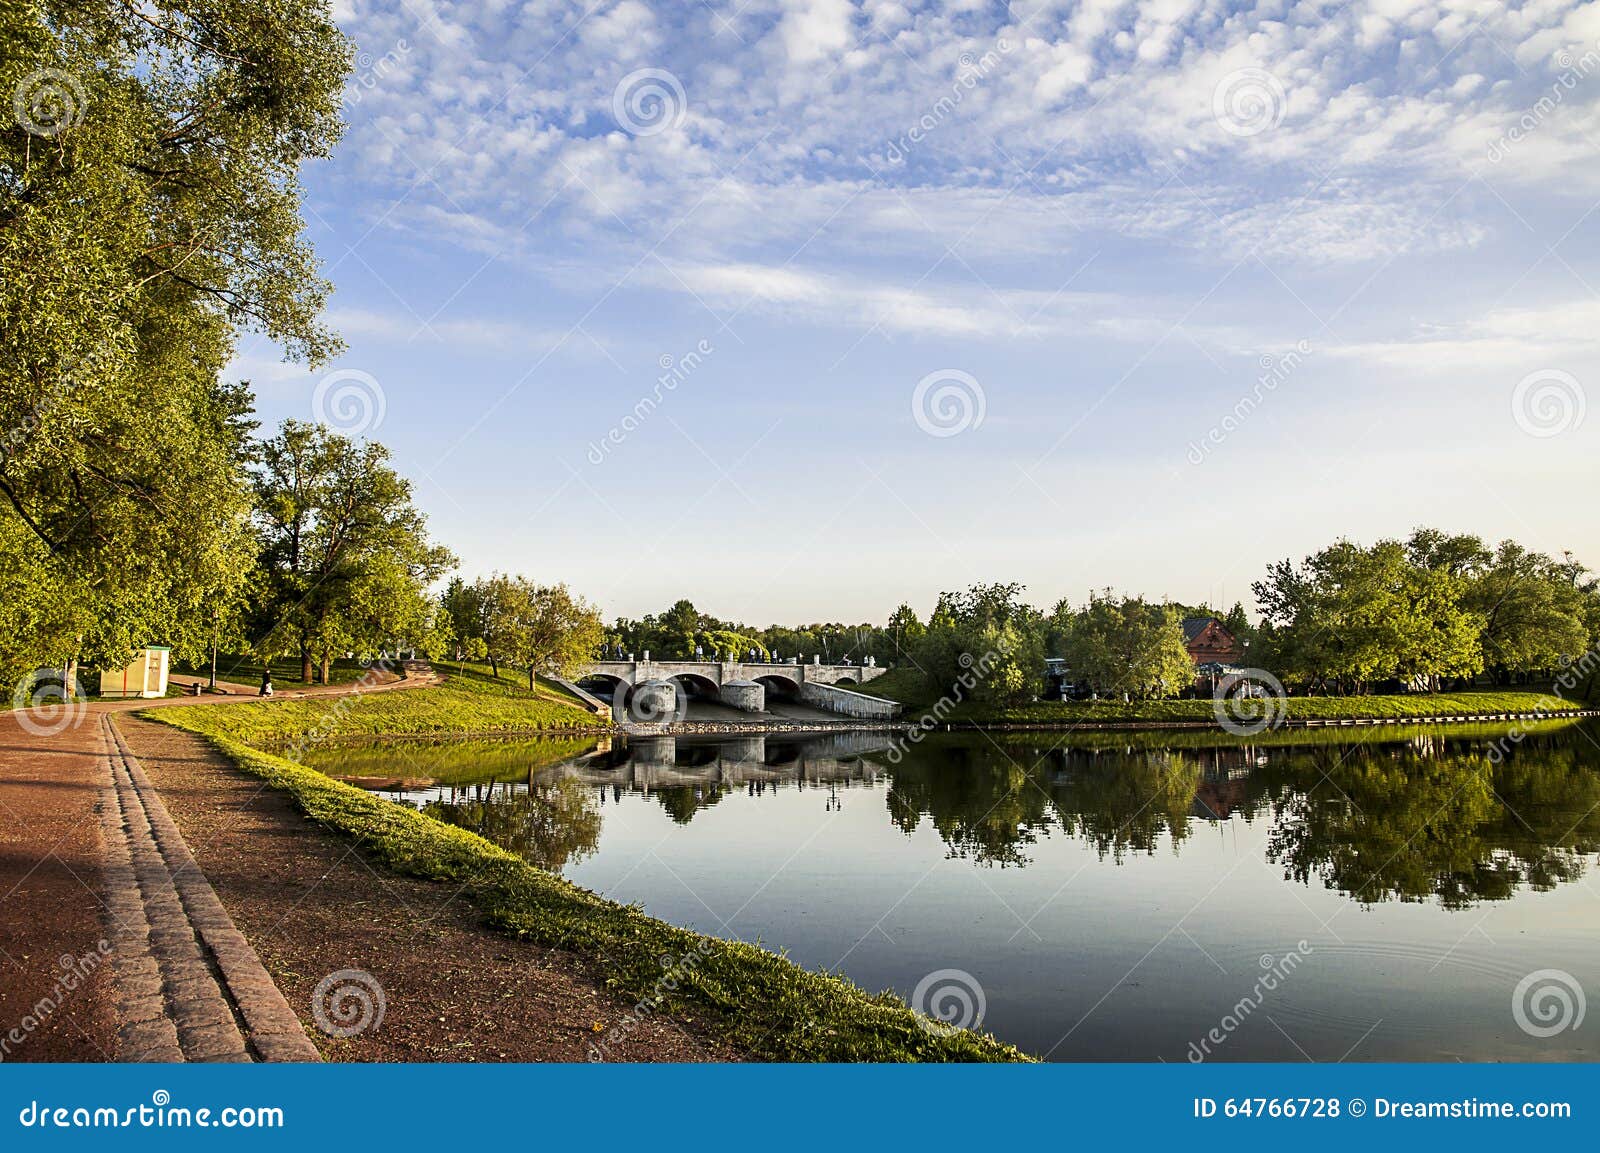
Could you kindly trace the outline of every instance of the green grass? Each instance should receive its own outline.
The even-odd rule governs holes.
[[[931,702],[927,681],[917,669],[908,666],[891,669],[882,675],[857,686],[861,692],[895,701],[903,705],[922,705]]]
[[[1546,693],[1531,691],[1488,690],[1438,694],[1336,697],[1291,697],[1284,700],[1286,720],[1329,720],[1371,718],[1428,718],[1509,713],[1545,712],[1554,714],[1584,708],[1582,702],[1563,699]],[[1011,723],[1086,724],[1122,722],[1163,723],[1215,723],[1213,700],[1205,698],[1123,702],[1105,701],[1041,702],[1012,706],[995,706],[965,701],[946,714],[944,719],[955,722],[1001,724]]]
[[[427,779],[438,785],[460,786],[501,782],[526,782],[532,772],[575,759],[596,747],[594,736],[541,736],[435,742],[387,740],[360,744],[341,744],[306,751],[300,763],[335,777],[351,777]]]
[[[635,908],[619,905],[534,867],[480,837],[242,743],[232,732],[234,717],[250,708],[275,706],[231,705],[153,710],[149,718],[202,734],[245,770],[291,795],[306,814],[325,828],[357,840],[370,860],[401,874],[458,885],[491,926],[524,939],[582,955],[617,995],[688,1023],[699,1023],[752,1057],[782,1061],[1025,1061],[1019,1050],[976,1032],[932,1030],[893,993],[870,994],[841,977],[805,970],[784,957],[752,945],[707,937],[651,918]],[[448,690],[414,690],[373,697],[413,698]]]
[[[442,661],[434,664],[434,669],[459,687],[500,695],[527,697],[531,695],[543,700],[557,700],[588,710],[589,706],[581,698],[556,682],[540,676],[532,693],[528,690],[526,673],[504,668],[500,669],[497,675],[490,665],[467,662]]]
[[[284,744],[312,736],[320,740],[357,737],[527,734],[608,728],[608,722],[583,708],[563,690],[542,683],[531,693],[524,682],[498,681],[488,676],[458,676],[450,667],[443,685],[412,689],[398,689],[343,696],[294,700],[267,700],[161,709],[162,718],[179,713],[183,726],[208,735],[224,735],[252,745]]]

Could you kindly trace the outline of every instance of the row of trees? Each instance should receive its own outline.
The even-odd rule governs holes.
[[[1024,585],[1003,584],[976,585],[963,593],[942,593],[930,618],[907,651],[909,661],[935,692],[956,688],[962,697],[1000,703],[1026,701],[1040,690],[1046,656],[1065,660],[1073,681],[1098,694],[1149,697],[1173,696],[1193,686],[1195,669],[1185,646],[1182,621],[1188,615],[1222,615],[1205,606],[1159,604],[1105,590],[1094,594],[1080,607],[1063,598],[1047,614],[1023,602]],[[1241,605],[1226,614],[1247,640],[1251,631]]]
[[[606,634],[606,646],[670,657],[733,652],[866,659],[916,670],[930,691],[1004,703],[1026,700],[1038,692],[1045,657],[1063,658],[1073,681],[1101,696],[1171,697],[1192,688],[1195,679],[1181,624],[1187,616],[1217,616],[1246,649],[1249,664],[1275,672],[1292,690],[1310,693],[1362,693],[1378,688],[1439,689],[1488,675],[1495,683],[1548,679],[1600,643],[1600,581],[1568,554],[1556,559],[1508,540],[1490,548],[1478,537],[1420,528],[1404,541],[1385,540],[1366,547],[1342,539],[1299,563],[1280,561],[1253,587],[1262,613],[1258,626],[1239,603],[1225,612],[1204,604],[1157,603],[1104,589],[1079,606],[1062,599],[1048,613],[1026,604],[1019,584],[995,583],[942,594],[925,622],[905,604],[884,624],[754,628],[709,617],[684,600],[658,616],[618,620]]]
[[[697,653],[745,655],[752,650],[765,659],[775,652],[783,658],[820,656],[825,661],[862,663],[870,659],[884,665],[901,662],[922,634],[923,626],[909,605],[901,605],[883,626],[867,623],[821,622],[797,626],[775,625],[758,627],[709,615],[698,610],[692,602],[684,598],[659,614],[648,614],[638,619],[618,618],[605,630],[604,645],[607,650],[669,658],[690,658]]]

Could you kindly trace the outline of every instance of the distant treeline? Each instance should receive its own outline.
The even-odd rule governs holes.
[[[1491,547],[1479,537],[1423,528],[1406,538],[1364,546],[1342,539],[1299,562],[1279,561],[1253,586],[1259,614],[1254,620],[1240,603],[1225,611],[1209,605],[1155,602],[1105,589],[1077,606],[1064,598],[1047,612],[1025,603],[1023,585],[997,582],[942,594],[926,619],[904,603],[882,624],[836,622],[762,628],[710,616],[683,599],[659,615],[617,619],[605,633],[605,652],[672,658],[749,656],[865,662],[903,668],[932,692],[1009,703],[1036,695],[1046,657],[1063,658],[1076,682],[1100,694],[1163,698],[1191,690],[1196,679],[1180,625],[1187,616],[1216,616],[1241,643],[1246,663],[1277,675],[1292,692],[1352,694],[1382,690],[1455,688],[1486,676],[1496,684],[1563,679],[1582,696],[1600,666],[1600,580],[1568,553],[1557,559],[1509,540]]]

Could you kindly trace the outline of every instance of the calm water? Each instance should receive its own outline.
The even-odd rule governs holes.
[[[684,926],[782,949],[804,966],[838,970],[870,989],[892,988],[931,1012],[960,1012],[981,999],[985,1029],[1050,1059],[1189,1060],[1203,1049],[1219,1060],[1591,1060],[1600,1052],[1600,1010],[1545,1038],[1521,1027],[1513,996],[1527,975],[1555,969],[1531,983],[1519,1015],[1533,1029],[1577,1020],[1582,989],[1600,993],[1600,730],[1591,724],[1509,740],[1488,730],[1289,745],[1127,745],[1105,735],[1039,734],[1021,743],[974,735],[929,740],[894,762],[887,737],[855,733],[810,739],[621,741],[607,747],[542,742],[325,750],[312,762],[471,829],[580,884]]]

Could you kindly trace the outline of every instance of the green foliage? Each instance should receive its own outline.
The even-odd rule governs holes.
[[[676,966],[675,988],[668,989],[661,1010],[693,1019],[707,1017],[730,1042],[757,1058],[788,1061],[1013,1061],[1026,1059],[1015,1049],[976,1032],[932,1030],[893,993],[871,995],[842,978],[803,969],[782,956],[751,945],[711,938],[661,922],[566,882],[474,834],[240,743],[223,722],[201,726],[207,712],[237,715],[239,707],[154,710],[152,718],[205,734],[241,767],[287,793],[320,826],[352,838],[363,855],[379,867],[456,886],[491,925],[519,937],[582,955],[622,1000],[635,1001],[656,997],[663,974],[662,957],[697,960]]]
[[[1173,696],[1193,686],[1195,668],[1185,646],[1179,609],[1149,603],[1140,598],[1116,598],[1108,589],[1105,593],[1093,596],[1087,606],[1073,613],[1067,605],[1058,605],[1051,624],[1073,680],[1103,695],[1161,698]]]
[[[1559,562],[1507,540],[1491,551],[1476,537],[1420,528],[1404,543],[1383,540],[1367,549],[1342,540],[1297,564],[1286,560],[1271,566],[1267,578],[1253,586],[1264,615],[1261,650],[1266,664],[1291,684],[1315,691],[1361,692],[1385,679],[1436,689],[1449,680],[1469,679],[1487,668],[1500,680],[1551,672],[1600,641],[1600,591],[1593,577],[1568,555]]]
[[[1422,687],[1437,687],[1443,678],[1470,677],[1482,669],[1482,654],[1478,643],[1484,620],[1465,603],[1466,579],[1444,566],[1433,568],[1417,563],[1400,542],[1382,541],[1367,550],[1342,539],[1296,566],[1286,560],[1270,567],[1268,577],[1253,586],[1264,613],[1263,638],[1271,667],[1289,684],[1348,692],[1363,692],[1375,681],[1397,679]]]
[[[217,383],[239,327],[253,327],[314,362],[337,344],[315,321],[327,289],[300,234],[298,166],[328,153],[340,130],[338,108],[348,49],[322,3],[293,0],[175,0],[144,6],[101,0],[73,4],[20,0],[0,6],[0,87],[23,110],[0,130],[0,658],[8,671],[49,660],[118,661],[135,645],[159,639],[194,655],[211,640],[214,607],[233,598],[249,568],[248,490],[243,473],[248,407],[242,390]]]
[[[981,701],[996,705],[1026,700],[1034,696],[1042,676],[1044,653],[1040,613],[1022,602],[1023,585],[998,583],[973,586],[964,592],[942,593],[927,625],[911,649],[912,660],[931,686],[934,696],[951,695],[952,699]]]
[[[464,657],[477,656],[488,660],[496,677],[501,663],[526,670],[530,689],[539,673],[567,674],[595,655],[605,632],[599,614],[562,584],[542,587],[522,577],[496,574],[467,585],[458,581],[448,587],[441,606],[456,637],[456,650]]]
[[[413,506],[410,483],[388,465],[388,451],[381,444],[354,442],[321,426],[286,420],[279,433],[261,444],[255,476],[257,525],[260,539],[260,571],[252,633],[262,657],[291,652],[300,654],[303,680],[309,680],[314,660],[325,669],[337,653],[417,644],[433,626],[433,607],[425,589],[456,563],[449,551],[429,541],[424,516]]]

